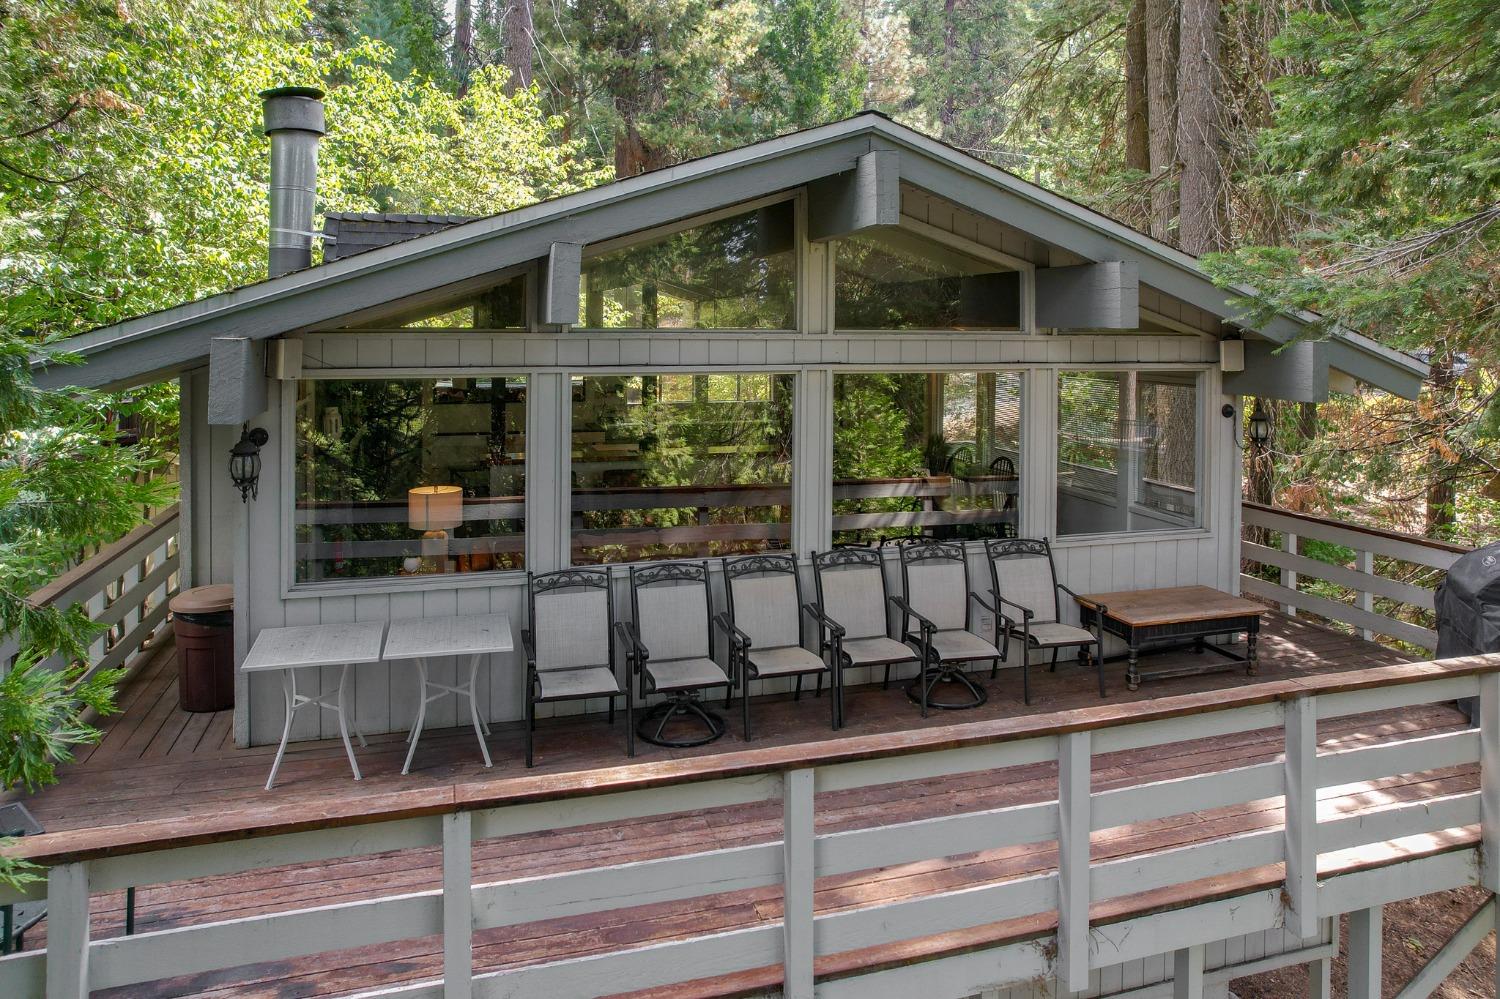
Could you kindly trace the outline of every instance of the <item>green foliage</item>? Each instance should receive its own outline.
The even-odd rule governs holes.
[[[824,123],[852,115],[860,109],[868,74],[856,60],[859,35],[839,0],[764,0],[765,32],[758,51],[761,78],[753,109],[760,120],[754,130],[763,136]]]
[[[0,742],[7,748],[0,756],[0,787],[22,787],[31,792],[56,782],[56,764],[71,761],[73,748],[98,741],[100,731],[82,720],[82,711],[90,710],[102,716],[115,712],[115,686],[125,673],[122,669],[99,671],[87,676],[82,665],[61,669],[48,669],[35,654],[23,654],[5,676],[0,678]]]

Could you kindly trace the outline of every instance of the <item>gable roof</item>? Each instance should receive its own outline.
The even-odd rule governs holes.
[[[1259,325],[1240,319],[1232,300],[1249,292],[1218,288],[1192,256],[1066,198],[870,111],[858,116],[745,146],[514,210],[466,221],[460,216],[406,216],[409,228],[432,231],[350,254],[339,250],[329,262],[71,337],[65,347],[85,360],[83,366],[38,366],[35,380],[40,387],[134,385],[203,364],[214,337],[261,339],[315,326],[374,305],[444,288],[458,293],[490,283],[495,272],[547,256],[552,244],[597,242],[789,189],[852,170],[859,155],[879,150],[896,152],[901,180],[1012,226],[1090,261],[1135,262],[1140,281],[1281,344],[1297,338],[1314,316],[1285,314]],[[1377,387],[1415,398],[1427,365],[1352,331],[1338,330],[1325,344],[1329,365]],[[392,216],[334,215],[340,234],[365,227],[352,246]]]

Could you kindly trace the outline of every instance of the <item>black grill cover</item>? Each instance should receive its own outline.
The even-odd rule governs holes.
[[[1495,543],[1464,555],[1455,562],[1436,590],[1435,601],[1438,637],[1437,658],[1445,658],[1500,651],[1500,543]]]

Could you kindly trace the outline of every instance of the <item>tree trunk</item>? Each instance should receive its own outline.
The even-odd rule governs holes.
[[[513,91],[530,87],[534,77],[534,45],[533,41],[534,21],[533,0],[511,0],[504,13],[503,32],[505,66],[511,71],[507,89]]]
[[[1127,19],[1124,55],[1125,83],[1125,161],[1127,168],[1145,173],[1150,171],[1149,121],[1147,91],[1147,63],[1146,0],[1132,0]]]
[[[1176,127],[1177,123],[1178,0],[1145,0],[1147,63],[1148,135],[1150,170],[1152,176],[1150,234],[1159,240],[1170,240],[1178,206],[1176,183],[1177,143]]]
[[[473,68],[473,20],[470,0],[455,0],[454,13],[454,31],[451,61],[458,94],[462,96],[467,90],[470,74]]]
[[[1188,252],[1196,254],[1225,250],[1228,246],[1223,205],[1223,166],[1220,158],[1221,136],[1220,0],[1180,0],[1180,52],[1177,77],[1178,91],[1177,150],[1181,167],[1180,190],[1179,246]]]
[[[1448,538],[1456,521],[1456,484],[1459,468],[1454,459],[1454,451],[1443,444],[1443,428],[1441,424],[1435,431],[1428,455],[1424,534],[1429,537]],[[1432,357],[1429,391],[1433,397],[1435,415],[1444,413],[1455,379],[1454,360],[1451,354],[1442,351]]]

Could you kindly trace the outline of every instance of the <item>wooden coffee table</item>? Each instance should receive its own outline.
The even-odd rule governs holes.
[[[1204,585],[1077,595],[1083,627],[1089,628],[1099,619],[1102,630],[1123,640],[1128,649],[1127,687],[1136,691],[1142,680],[1194,675],[1222,671],[1245,665],[1248,676],[1256,673],[1258,629],[1265,606]],[[1200,651],[1214,651],[1222,659],[1192,665],[1141,672],[1137,665],[1142,650],[1190,644]],[[1246,633],[1246,651],[1244,655],[1208,641],[1209,636]]]

